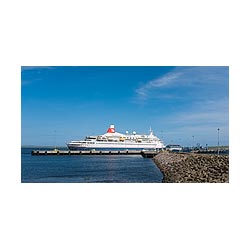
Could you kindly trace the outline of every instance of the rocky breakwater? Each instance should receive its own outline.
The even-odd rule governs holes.
[[[154,157],[153,159],[156,164],[164,175],[163,182],[174,183],[199,183],[203,182],[208,183],[229,183],[229,155],[198,154],[192,153],[182,153],[162,152]]]

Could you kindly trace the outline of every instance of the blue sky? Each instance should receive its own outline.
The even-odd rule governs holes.
[[[141,133],[148,133],[150,126],[158,137],[162,138],[166,144],[176,143],[192,147],[194,135],[194,143],[217,145],[217,128],[220,128],[220,145],[229,145],[229,67],[217,66],[178,67],[148,66],[105,66],[97,67],[91,66],[87,67],[73,66],[22,66],[21,71],[21,89],[22,145],[51,145],[64,146],[66,142],[83,138],[87,135],[104,134],[110,124],[115,124],[117,132],[134,131]]]

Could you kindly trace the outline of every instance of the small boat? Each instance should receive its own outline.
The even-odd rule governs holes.
[[[182,151],[182,146],[181,146],[177,144],[170,144],[166,146],[166,149],[173,152],[178,152]]]

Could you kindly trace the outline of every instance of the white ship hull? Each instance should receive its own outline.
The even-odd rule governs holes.
[[[165,147],[163,146],[158,144],[148,143],[149,144],[143,143],[130,143],[132,144],[124,143],[103,143],[99,142],[97,143],[92,144],[72,143],[68,143],[67,145],[70,150],[140,150],[140,151],[145,149],[152,150],[162,149]]]

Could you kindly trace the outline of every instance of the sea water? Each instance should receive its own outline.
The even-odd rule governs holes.
[[[38,150],[38,148],[21,148],[21,181],[24,183],[157,183],[162,182],[163,175],[150,158],[144,158],[140,155],[82,155],[36,156],[31,155],[31,150]],[[48,151],[52,149],[44,149]]]

